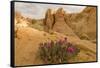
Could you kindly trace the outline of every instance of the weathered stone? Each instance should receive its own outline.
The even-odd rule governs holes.
[[[64,12],[63,8],[60,8],[56,11],[55,16],[55,23],[53,27],[53,30],[57,32],[62,33],[68,36],[68,35],[72,36],[76,36],[73,32],[73,30],[66,24],[65,17],[65,10]]]
[[[88,39],[92,40],[96,39],[96,8],[94,7],[86,7],[82,12],[78,13],[66,14],[65,21],[66,19],[66,23],[71,27],[69,28],[72,28],[75,33],[82,39]]]
[[[44,23],[44,29],[46,32],[50,32],[48,31],[52,29],[52,25],[54,21],[53,15],[52,14],[51,9],[48,9],[45,16]]]

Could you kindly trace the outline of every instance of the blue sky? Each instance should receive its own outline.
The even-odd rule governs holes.
[[[45,14],[46,10],[50,8],[51,9],[53,10],[51,11],[55,11],[59,8],[63,8],[66,12],[67,13],[77,13],[82,11],[86,6],[78,6],[66,5],[62,5],[52,4],[48,4],[34,3],[29,3],[19,2],[15,2],[15,11],[18,11],[19,12],[24,16],[37,19],[40,19],[45,17]]]

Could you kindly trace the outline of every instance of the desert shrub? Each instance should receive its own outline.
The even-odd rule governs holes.
[[[39,58],[46,64],[50,64],[63,63],[67,63],[69,59],[73,58],[73,57],[77,56],[77,55],[80,51],[80,49],[75,46],[74,46],[66,40],[68,39],[66,38],[62,40],[61,39],[57,41],[55,41],[55,42],[51,40],[50,42],[40,43],[40,45],[38,53]]]
[[[34,19],[32,19],[31,23],[34,24],[38,21]]]
[[[41,22],[43,21],[39,21],[35,19],[32,19],[29,25],[31,27],[37,29],[41,31],[43,30],[43,26]]]
[[[80,39],[85,40],[83,39],[88,40],[89,40],[89,38],[87,34],[83,33],[82,33],[79,35]]]
[[[32,25],[31,26],[31,27],[37,29],[41,31],[43,30],[43,27],[41,26],[37,23],[36,23]]]

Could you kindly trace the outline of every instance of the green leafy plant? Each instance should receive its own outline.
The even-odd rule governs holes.
[[[63,63],[67,63],[69,59],[70,59],[76,56],[80,51],[80,49],[76,47],[67,41],[67,38],[63,38],[65,39],[61,39],[57,41],[55,41],[55,42],[51,40],[50,42],[40,43],[39,52],[38,51],[39,57],[44,63],[49,64]]]

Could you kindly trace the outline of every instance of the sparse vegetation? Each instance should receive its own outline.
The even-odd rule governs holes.
[[[59,39],[61,40],[55,42],[53,41],[48,42],[44,43],[40,43],[39,52],[38,50],[39,56],[39,57],[44,63],[49,64],[63,63],[68,63],[68,60],[72,59],[73,57],[77,56],[77,55],[80,51],[80,49],[74,46],[72,46],[74,45],[70,43],[66,40],[68,39],[66,38],[63,40]]]
[[[38,20],[32,19],[32,24],[35,24],[37,21]]]
[[[43,25],[41,19],[40,21],[35,19],[32,19],[32,20],[29,25],[30,27],[40,30],[40,31],[43,30]]]

